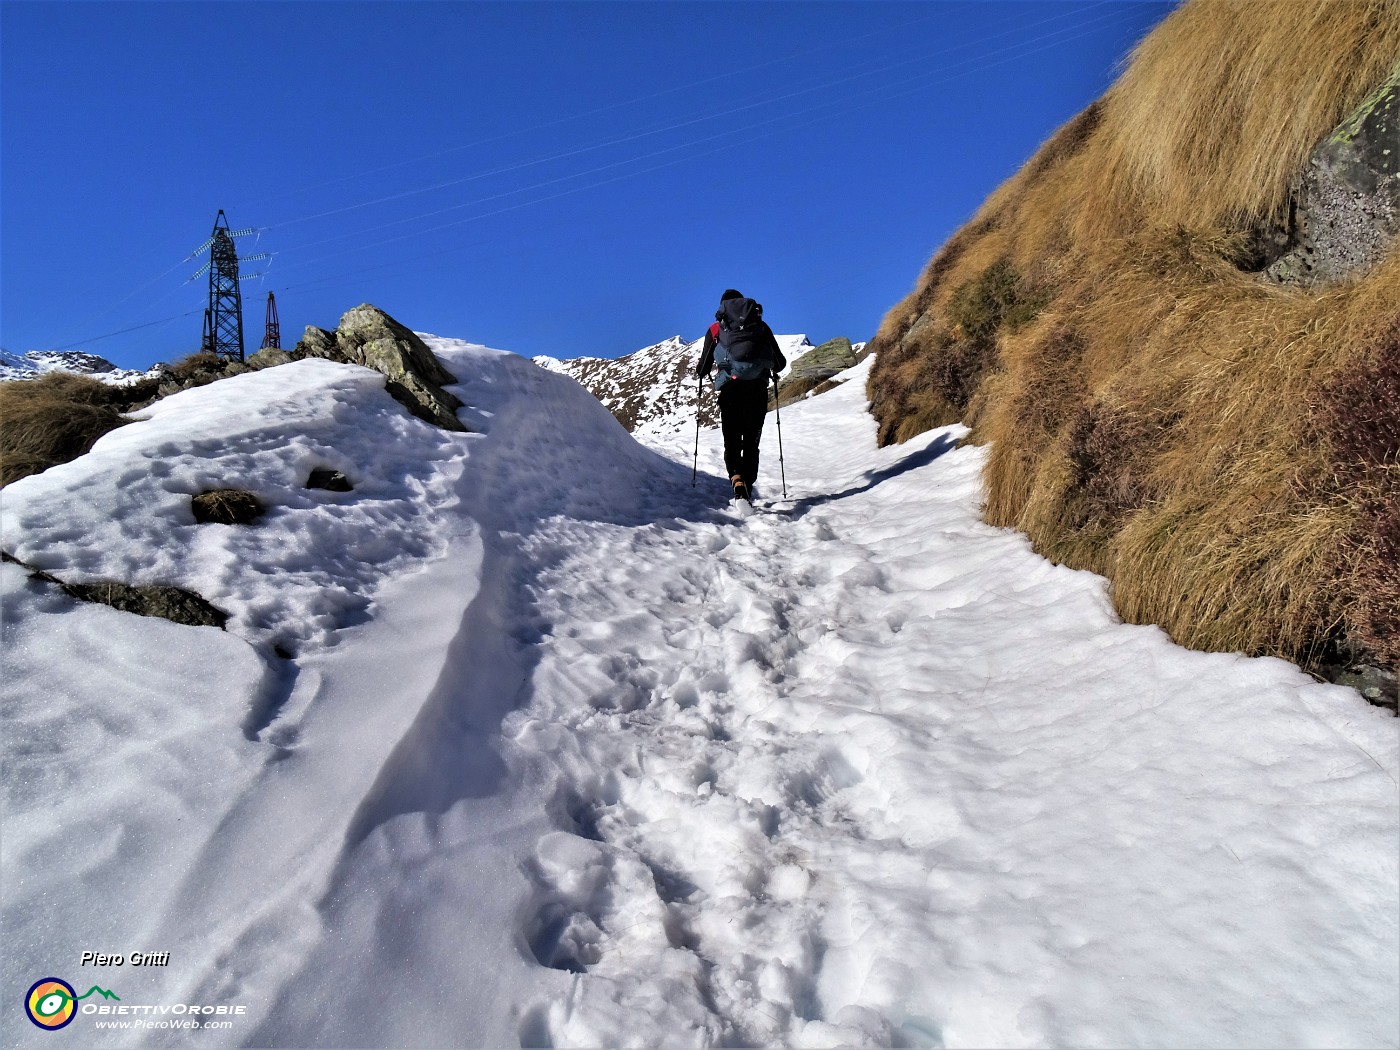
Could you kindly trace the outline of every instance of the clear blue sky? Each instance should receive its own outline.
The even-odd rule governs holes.
[[[5,1],[1,7],[0,345],[9,350],[83,348],[132,368],[197,350],[208,279],[187,282],[201,261],[184,262],[225,208],[233,227],[263,227],[239,252],[276,251],[265,278],[243,282],[246,349],[260,345],[267,291],[276,292],[287,347],[309,323],[331,328],[349,307],[371,301],[411,327],[531,354],[617,356],[674,334],[699,337],[726,286],[759,298],[775,330],[864,339],[911,286],[930,255],[1049,134],[1107,88],[1129,49],[1170,10],[1171,4],[1126,2],[722,3],[377,3],[301,2],[70,3]]]

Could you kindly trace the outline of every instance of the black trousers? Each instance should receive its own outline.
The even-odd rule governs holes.
[[[758,471],[760,439],[767,411],[768,381],[757,379],[751,380],[729,379],[720,389],[718,398],[720,407],[726,472],[732,478],[737,474],[748,487],[754,484]]]

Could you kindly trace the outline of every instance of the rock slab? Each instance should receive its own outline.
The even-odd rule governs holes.
[[[865,356],[863,349],[856,349],[846,337],[838,337],[825,342],[792,361],[788,372],[779,383],[779,404],[785,405],[804,396],[835,376],[859,363]],[[774,399],[770,396],[770,406]]]
[[[367,366],[386,375],[386,390],[413,414],[446,430],[463,431],[468,429],[457,419],[456,411],[463,403],[442,387],[456,382],[456,378],[444,368],[420,338],[377,307],[364,303],[346,312],[334,333],[311,325],[306,328],[303,338],[290,353],[292,359],[315,357]]]
[[[1398,64],[1388,79],[1316,148],[1292,185],[1286,252],[1265,270],[1267,277],[1278,284],[1321,288],[1367,271],[1389,253],[1400,230],[1400,68]]]

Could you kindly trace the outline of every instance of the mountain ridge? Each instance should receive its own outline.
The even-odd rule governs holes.
[[[683,444],[696,425],[697,413],[701,427],[719,426],[717,398],[701,394],[703,387],[694,374],[704,340],[687,340],[679,334],[615,359],[586,357],[563,359],[543,355],[532,358],[533,363],[554,372],[569,375],[597,397],[633,436],[647,444],[666,446]],[[780,334],[775,337],[789,362],[814,347],[806,334]]]
[[[120,368],[105,358],[83,351],[32,350],[20,355],[0,349],[0,381],[25,380],[56,371],[89,376],[106,383],[128,383],[157,374],[159,364],[145,371]]]

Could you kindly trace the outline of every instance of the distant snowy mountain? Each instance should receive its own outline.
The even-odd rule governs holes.
[[[697,412],[696,397],[700,385],[693,374],[704,340],[687,341],[678,335],[617,359],[583,358],[562,360],[542,355],[533,359],[538,366],[572,377],[597,397],[636,438],[653,447],[668,447],[684,443],[694,432]],[[700,400],[699,415],[701,426],[717,426],[719,422],[717,402],[713,389],[706,384]],[[781,348],[790,361],[813,347],[806,334],[776,336]]]
[[[153,373],[119,368],[100,356],[80,351],[31,351],[19,356],[0,349],[0,381],[35,378],[40,375],[56,371],[91,376],[104,382],[123,383],[143,378]]]

